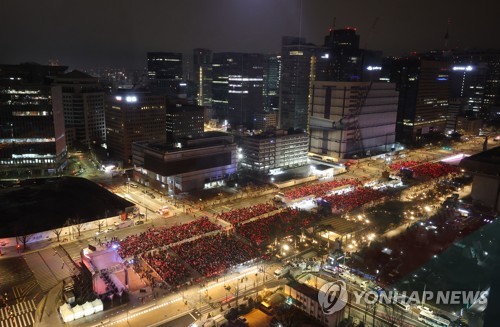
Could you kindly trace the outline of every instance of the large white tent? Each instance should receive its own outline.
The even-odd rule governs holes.
[[[65,304],[59,307],[59,311],[62,317],[64,323],[65,321],[65,323],[75,320],[74,315],[70,305],[69,304]]]

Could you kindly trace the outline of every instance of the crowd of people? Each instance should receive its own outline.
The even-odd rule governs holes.
[[[432,162],[429,162],[416,166],[411,169],[413,172],[413,177],[416,178],[422,177],[423,178],[437,178],[441,177],[446,176],[453,173],[458,173],[459,169],[455,166],[439,162],[439,163]]]
[[[232,210],[227,212],[222,212],[217,214],[217,218],[224,220],[234,225],[247,220],[279,209],[274,203],[268,203],[263,203],[248,207],[237,209]]]
[[[333,189],[347,185],[352,185],[357,186],[361,182],[356,179],[351,178],[349,179],[340,179],[316,184],[308,185],[289,190],[285,192],[285,198],[291,200],[313,195],[316,197],[322,197],[329,193]]]
[[[168,228],[166,227],[157,228],[153,227],[148,228],[146,231],[136,235],[132,235],[128,236],[120,242],[118,250],[119,255],[123,258],[126,258],[137,255],[141,253],[149,251],[189,238],[207,233],[213,231],[222,229],[220,225],[212,223],[207,217],[203,217],[185,224],[173,226]]]
[[[225,233],[218,233],[218,234],[206,236],[193,241],[174,245],[171,249],[181,258],[194,269],[199,272],[202,276],[207,277],[218,275],[232,266],[246,262],[258,256],[257,250],[248,245]]]
[[[347,212],[353,209],[361,206],[370,202],[378,200],[386,195],[381,191],[368,188],[358,187],[352,192],[345,194],[340,194],[327,196],[322,198],[330,204],[333,212],[337,212],[342,213]]]
[[[298,229],[309,227],[312,223],[314,219],[312,214],[298,209],[288,208],[286,210],[268,217],[256,220],[236,227],[237,232],[258,246],[269,243],[276,237],[280,237],[292,234],[294,229],[300,230]]]
[[[180,285],[188,279],[190,275],[189,270],[183,263],[179,258],[171,254],[167,250],[163,249],[162,250],[154,251],[144,254],[143,258],[148,265],[160,276],[161,280],[165,282],[171,286],[176,286]]]
[[[389,167],[392,170],[398,170],[398,171],[404,168],[407,168],[419,165],[420,163],[419,161],[407,160],[408,161],[403,161],[395,163],[390,164]]]

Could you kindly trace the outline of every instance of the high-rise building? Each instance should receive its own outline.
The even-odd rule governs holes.
[[[496,111],[500,110],[500,50],[487,49],[489,50],[478,50],[456,51],[453,55],[453,61],[452,72],[460,77],[463,84],[463,91],[461,83],[454,83],[452,90],[459,90],[468,101],[468,106],[469,116],[471,109],[473,114],[485,121],[491,120],[490,113],[492,109]],[[482,100],[479,99],[482,93]],[[478,106],[480,108],[478,113]]]
[[[263,54],[242,53],[226,52],[224,53],[214,53],[213,58],[212,105],[219,119],[225,119],[234,127],[238,125],[245,125],[249,128],[253,127],[254,112],[263,110],[263,72],[264,58]]]
[[[310,130],[310,152],[324,156],[329,156],[334,159],[346,159],[390,151],[395,141],[395,129],[398,98],[398,94],[393,83],[371,82],[339,82],[315,81],[311,93],[312,100]]]
[[[487,63],[473,63],[465,61],[461,58],[455,58],[450,69],[450,97],[457,99],[464,99],[464,105],[461,109],[463,114],[469,117],[481,117],[484,110],[484,95],[488,70]]]
[[[100,145],[104,143],[106,139],[105,118],[105,99],[104,92],[100,87],[96,78],[82,72],[76,70],[56,77],[53,85],[59,85],[62,89],[61,97],[54,97],[52,102],[62,104],[64,115],[66,140],[68,147],[82,147],[87,148],[92,144]]]
[[[164,93],[170,97],[176,97],[179,92],[179,84],[183,79],[183,58],[182,53],[164,52],[147,52],[147,64],[149,84],[150,87],[155,90]]]
[[[282,37],[281,70],[280,101],[279,127],[285,129],[289,128],[307,130],[308,124],[308,107],[309,103],[308,99],[311,83],[315,77],[315,65],[316,59],[315,55],[318,51],[318,47],[312,44],[307,44],[305,38],[293,37]]]
[[[264,110],[265,112],[278,111],[279,109],[279,92],[281,76],[281,56],[275,55],[266,55],[265,58],[263,81]]]
[[[167,141],[175,141],[184,138],[196,138],[202,135],[204,131],[204,111],[203,107],[185,103],[178,101],[168,103],[166,113],[166,123]]]
[[[396,84],[396,88],[399,92],[398,116],[396,130],[396,141],[408,144],[423,144],[427,142],[432,142],[435,137],[445,132],[448,101],[450,93],[449,72],[449,61],[440,54],[429,53],[421,55],[397,59],[393,61],[392,66],[394,73],[390,74]]]
[[[356,34],[356,28],[348,27],[344,29],[330,29],[329,34],[324,38],[325,42],[324,47],[328,49],[328,64],[325,78],[318,78],[315,80],[348,81],[375,81],[378,77],[378,73],[381,69],[382,53],[383,52],[363,49],[359,48],[360,36]]]
[[[36,176],[53,174],[63,169],[66,164],[67,151],[64,130],[64,121],[62,103],[53,103],[52,98],[61,96],[62,90],[61,86],[51,87],[52,78],[64,73],[67,67],[63,66],[46,66],[35,64],[23,64],[19,65],[0,65],[0,169],[5,177]]]
[[[198,105],[203,106],[212,107],[212,50],[197,48],[193,50],[193,80],[196,81],[197,91],[197,101]]]
[[[115,158],[123,161],[124,166],[130,166],[132,161],[132,143],[140,141],[162,142],[166,142],[166,100],[164,95],[157,95],[147,91],[130,89],[131,90],[118,90],[107,98],[106,109],[106,114],[107,148],[111,155]]]

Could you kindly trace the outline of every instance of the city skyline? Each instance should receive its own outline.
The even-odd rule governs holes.
[[[360,47],[384,51],[384,55],[403,55],[412,51],[423,52],[428,50],[445,48],[445,35],[448,35],[448,48],[492,48],[497,47],[489,36],[500,32],[500,27],[495,24],[495,12],[499,5],[490,0],[475,1],[475,8],[491,8],[476,15],[470,15],[471,9],[449,1],[433,2],[428,0],[420,1],[418,5],[390,0],[382,0],[366,3],[361,7],[355,3],[326,1],[277,0],[272,2],[262,0],[248,1],[219,0],[217,4],[193,0],[176,3],[153,1],[147,3],[86,1],[72,4],[70,9],[63,1],[57,0],[49,3],[6,1],[1,6],[4,13],[2,24],[3,30],[10,31],[3,36],[7,51],[0,53],[0,62],[11,64],[23,62],[35,62],[46,64],[50,59],[73,68],[87,68],[101,66],[135,68],[145,68],[147,51],[172,51],[190,53],[196,47],[209,48],[215,52],[234,51],[240,52],[279,53],[282,36],[303,36],[310,42],[320,45],[335,19],[335,28],[355,27],[361,38]],[[449,18],[451,23],[447,29]]]

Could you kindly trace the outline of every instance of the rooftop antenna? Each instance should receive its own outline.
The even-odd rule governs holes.
[[[303,4],[303,0],[300,1],[300,5],[299,22],[299,48],[301,44],[302,28],[302,16]]]
[[[449,28],[451,24],[451,18],[448,18],[446,30],[445,37],[444,35],[445,42],[444,44],[445,50],[448,50],[448,46],[449,32]]]
[[[331,26],[329,30],[331,32],[333,32],[335,28],[336,22],[336,17],[333,17],[332,25]]]

